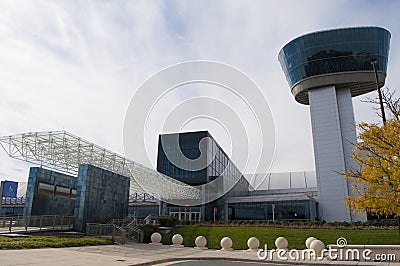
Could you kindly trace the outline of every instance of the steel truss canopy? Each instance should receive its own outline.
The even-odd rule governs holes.
[[[139,193],[148,193],[158,199],[165,200],[183,200],[197,202],[201,199],[201,189],[193,187],[162,174],[150,168],[133,161],[79,137],[65,131],[55,131],[51,132],[33,132],[1,137],[0,138],[0,144],[10,157],[42,166],[75,176],[78,175],[79,164],[87,164],[126,176],[131,177],[131,191],[136,191]],[[145,189],[138,184],[145,185]]]

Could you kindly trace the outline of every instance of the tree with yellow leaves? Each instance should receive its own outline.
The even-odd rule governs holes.
[[[353,169],[344,173],[345,178],[351,182],[353,194],[345,199],[346,204],[353,210],[363,212],[366,210],[383,216],[388,215],[395,215],[400,218],[400,99],[395,97],[395,93],[384,89],[382,94],[384,103],[386,108],[391,113],[389,119],[382,125],[371,123],[362,122],[357,124],[356,127],[358,129],[360,142],[354,144],[352,159],[356,161],[360,167],[359,169]],[[377,102],[374,100],[369,100],[369,102]]]
[[[360,170],[353,170],[346,172],[346,178],[353,180],[352,188],[354,196],[347,197],[346,201],[350,207],[361,211],[367,210],[383,215],[390,215],[395,214],[400,215],[400,120],[389,120],[382,126],[363,122],[358,124],[357,127],[360,132],[359,137],[361,142],[356,144],[352,157],[360,166]]]

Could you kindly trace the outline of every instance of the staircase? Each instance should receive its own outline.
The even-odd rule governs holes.
[[[122,219],[111,219],[105,224],[115,224],[122,227],[130,223],[135,220],[136,220],[136,217],[133,215],[129,215],[124,218]]]
[[[115,243],[120,244],[124,244],[130,240],[139,243],[143,242],[144,233],[141,229],[137,228],[137,220],[135,216],[130,215],[122,219],[113,219],[109,220],[106,224],[92,223],[87,223],[86,230],[86,235],[110,239]]]

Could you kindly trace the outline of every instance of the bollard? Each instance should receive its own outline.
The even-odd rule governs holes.
[[[197,245],[193,248],[200,249],[209,249],[206,247],[207,243],[207,239],[203,236],[198,236],[195,240],[195,245]]]
[[[278,237],[275,241],[275,245],[277,249],[287,249],[288,243],[287,239],[283,237]]]
[[[162,243],[160,243],[162,238],[161,234],[157,232],[156,232],[152,234],[151,237],[151,243],[149,244],[156,245],[162,245]]]
[[[225,237],[223,238],[222,238],[220,242],[222,252],[223,251],[230,251],[234,250],[232,248],[233,243],[231,239],[229,237]]]
[[[306,248],[309,249],[310,249],[310,245],[313,240],[318,240],[314,237],[308,237],[305,242]]]
[[[249,238],[247,242],[248,250],[249,251],[258,251],[259,249],[260,242],[257,237],[252,237],[250,238]]]
[[[173,235],[172,240],[172,245],[170,246],[175,247],[183,247],[182,242],[183,244],[183,239],[182,235],[178,234],[174,234],[176,235]]]
[[[310,245],[310,249],[314,250],[314,251],[316,255],[320,255],[323,249],[325,249],[325,246],[323,242],[319,240],[315,239],[317,240],[313,240]]]

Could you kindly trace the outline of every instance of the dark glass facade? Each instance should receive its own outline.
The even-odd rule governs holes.
[[[212,181],[223,174],[228,175],[230,180],[237,180],[241,179],[242,175],[241,173],[230,160],[228,156],[209,133],[208,131],[201,131],[197,132],[180,133],[159,135],[157,166],[157,171],[190,185],[201,185]],[[191,165],[190,162],[184,160],[181,155],[182,154],[189,159],[198,159],[201,155],[201,150],[206,152],[206,156],[203,156],[201,162],[197,165]],[[171,158],[175,161],[183,164],[185,169],[180,168],[167,158]],[[179,140],[179,147],[175,147],[173,144],[177,137]],[[199,170],[190,170],[193,169],[199,169],[198,165],[205,166]],[[206,167],[208,161],[211,163]],[[206,142],[201,140],[205,138]],[[246,190],[249,189],[247,185]]]
[[[119,219],[126,217],[128,213],[130,178],[113,172],[109,171],[90,165],[80,165],[77,182],[77,188],[76,201],[74,213],[75,221],[73,230],[84,231],[86,227],[86,223],[105,223],[114,218]]]
[[[174,134],[159,135],[158,148],[157,171],[188,184],[193,185],[199,185],[207,183],[207,169],[204,168],[200,170],[189,170],[195,168],[189,163],[185,163],[187,161],[182,158],[181,153],[187,158],[193,160],[199,158],[201,154],[200,147],[200,141],[209,135],[205,130],[201,132]],[[179,167],[169,160],[168,158],[183,165],[185,169]],[[206,151],[208,145],[203,141],[201,149]],[[179,146],[180,150],[174,145],[176,138],[179,138]],[[206,157],[203,157],[202,163],[205,165],[206,161]]]
[[[11,205],[7,206],[2,205],[2,208],[0,210],[0,215],[23,215],[24,206],[22,205],[19,206],[15,205]]]
[[[209,221],[214,219],[214,213],[217,220],[223,220],[225,216],[224,200],[228,197],[237,196],[248,196],[249,184],[247,180],[238,169],[208,131],[193,132],[168,134],[159,135],[157,166],[157,171],[190,185],[196,186],[206,184],[222,176],[218,181],[213,184],[206,193],[222,193],[225,186],[234,180],[238,181],[224,196],[212,202],[202,205],[201,214],[201,220]],[[201,169],[196,165],[190,165],[190,162],[184,165],[185,170],[177,166],[167,158],[170,158],[182,164],[183,158],[178,158],[183,155],[187,158],[192,159],[198,159],[201,155],[203,150],[206,154],[201,159],[200,165],[205,166]],[[169,205],[165,205],[163,212],[176,212],[172,210],[177,206]],[[178,137],[179,143],[179,148],[174,145]],[[191,207],[192,212],[195,208]]]
[[[316,202],[312,200],[291,200],[293,201],[260,202],[238,203],[228,204],[228,220],[314,220],[317,218],[316,209]]]
[[[143,205],[129,205],[128,209],[128,213],[129,215],[133,215],[137,218],[142,219],[146,218],[149,215],[153,215],[157,216],[159,213],[159,204],[145,205],[141,204]]]
[[[377,27],[356,27],[330,30],[317,32],[304,35],[293,40],[283,47],[279,54],[278,58],[290,87],[305,78],[318,75],[341,72],[372,70],[370,62],[373,59],[377,61],[377,70],[386,73],[388,60],[389,47],[391,35],[387,30]]]
[[[87,222],[100,223],[104,223],[113,218],[122,218],[126,216],[128,212],[128,202],[129,196],[130,178],[90,165],[80,165],[79,170],[78,177],[64,174],[55,171],[37,167],[30,168],[28,183],[26,193],[26,198],[23,213],[25,216],[36,215],[75,215],[74,229],[80,231],[84,231]]]
[[[30,167],[25,204],[23,214],[27,216],[32,215],[73,215],[76,201],[72,196],[72,191],[76,190],[77,183],[77,179],[76,177],[60,173],[50,170],[38,167]]]

